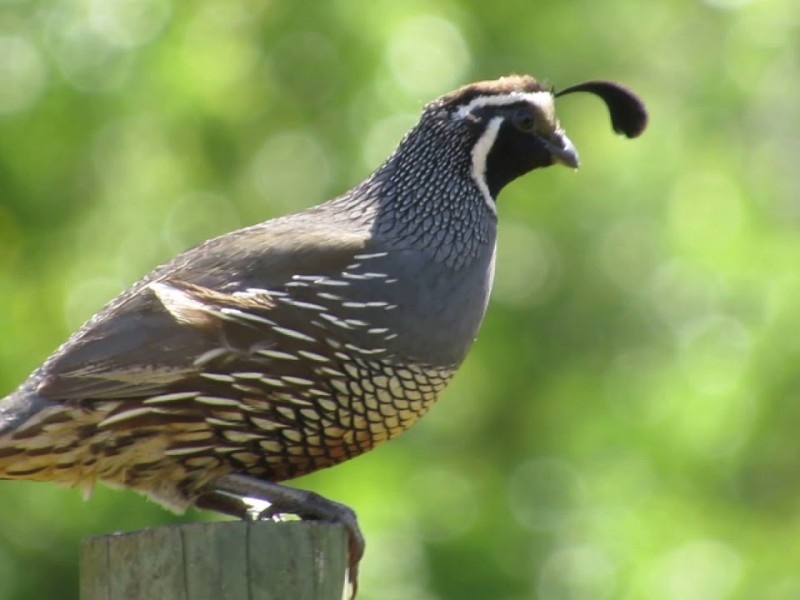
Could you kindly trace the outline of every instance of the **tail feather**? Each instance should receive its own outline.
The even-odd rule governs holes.
[[[69,454],[74,454],[77,449],[76,439],[78,432],[58,425],[68,420],[64,407],[41,398],[28,386],[24,385],[0,401],[0,479],[26,479],[42,481],[54,481],[70,484],[78,483],[64,466],[74,459]]]
[[[169,424],[127,433],[105,423],[111,423],[108,417],[120,404],[119,400],[89,403],[72,401],[58,402],[43,398],[24,386],[0,401],[0,479],[18,479],[57,483],[82,489],[85,497],[89,496],[96,483],[101,481],[114,487],[129,487],[147,495],[169,509],[181,512],[191,503],[191,498],[210,481],[228,471],[217,458],[207,458],[204,469],[195,468],[189,474],[181,456],[168,456],[166,452],[173,436],[181,434]],[[185,480],[190,482],[185,488],[175,484]],[[187,431],[185,435],[197,435],[196,431]]]
[[[23,385],[14,392],[0,400],[0,440],[22,427],[24,423],[30,420],[34,415],[45,407],[47,403],[43,400],[32,390],[27,385]]]

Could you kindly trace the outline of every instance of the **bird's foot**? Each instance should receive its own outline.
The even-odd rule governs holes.
[[[358,567],[364,553],[365,541],[358,524],[355,512],[346,505],[333,501],[313,492],[294,488],[244,475],[230,474],[219,478],[210,485],[212,491],[198,499],[197,506],[242,518],[255,517],[261,519],[270,519],[281,514],[293,514],[304,520],[315,520],[343,524],[348,533],[348,578],[352,590],[351,599],[356,596]],[[267,508],[253,513],[247,507],[245,497],[270,503]]]

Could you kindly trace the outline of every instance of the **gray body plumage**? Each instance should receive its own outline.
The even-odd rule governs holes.
[[[81,479],[76,465],[84,463],[92,443],[108,454],[106,470],[92,451],[91,466],[100,480],[141,489],[163,503],[181,508],[212,478],[247,463],[248,471],[272,480],[282,480],[356,455],[404,430],[427,409],[462,361],[474,339],[488,302],[494,265],[496,217],[463,161],[475,139],[448,131],[456,125],[443,109],[423,126],[412,130],[385,164],[352,191],[319,206],[215,238],[162,265],[98,313],[45,362],[15,394],[0,405],[27,405],[24,411],[12,409],[0,429],[11,430],[18,440],[30,421],[38,434],[42,422],[29,416],[66,404],[72,412],[95,412],[94,426],[100,431],[141,422],[134,437],[119,448],[110,436],[63,439],[64,478]],[[160,413],[205,426],[174,460],[176,470],[191,471],[190,459],[205,466],[195,477],[182,476],[182,488],[176,496],[171,478],[166,490],[157,485],[165,460],[150,468],[155,450],[127,455],[152,438],[168,436],[163,427],[144,425]],[[207,420],[208,403],[184,395],[210,388],[217,388],[210,397],[227,398],[233,394],[240,407],[248,403],[247,395],[268,396],[282,412],[264,411],[266,422],[241,423],[242,419]],[[274,431],[299,431],[308,437],[311,410],[323,415],[322,438],[310,446],[338,448],[333,452],[285,459],[294,440]],[[251,438],[253,443],[266,436],[269,444],[251,444],[247,451],[208,454],[210,441]],[[388,376],[387,389],[399,405],[369,408],[370,382]],[[366,401],[360,436],[335,425],[361,401]],[[28,458],[7,469],[6,474],[22,473],[31,478],[44,465]],[[298,361],[281,357],[274,353],[305,354],[320,359]],[[343,398],[341,388],[353,386],[354,403]],[[251,312],[249,320],[238,314],[242,300]],[[409,384],[398,373],[406,374],[416,369]],[[270,383],[254,377],[267,372]]]
[[[307,312],[292,305],[291,299],[322,305],[344,321],[350,319],[368,322],[371,328],[386,328],[396,334],[380,343],[386,355],[424,364],[454,368],[461,362],[474,339],[488,301],[494,265],[496,219],[467,171],[456,179],[449,175],[459,169],[461,148],[449,148],[449,153],[435,153],[444,144],[427,130],[411,132],[385,165],[359,186],[343,196],[300,213],[262,223],[211,240],[184,253],[160,267],[104,309],[71,338],[37,373],[42,382],[75,374],[82,381],[87,379],[86,368],[97,362],[146,367],[153,356],[179,369],[191,366],[192,360],[204,350],[199,338],[196,352],[185,352],[194,333],[172,317],[149,287],[154,282],[182,281],[227,294],[261,290],[284,302],[287,323],[295,316],[297,330],[310,329]],[[410,155],[415,157],[415,166],[421,156],[428,172],[403,173]],[[360,328],[342,329],[335,337],[355,343],[360,339]],[[333,301],[320,293],[342,298]]]
[[[495,197],[504,185],[528,171],[558,162],[577,167],[577,154],[555,118],[553,93],[530,77],[511,77],[468,85],[427,105],[419,122],[384,165],[346,194],[311,209],[220,236],[174,257],[120,295],[83,326],[14,392],[0,402],[0,478],[54,481],[91,489],[96,481],[133,488],[170,507],[180,509],[222,491],[253,489],[232,476],[263,482],[283,481],[349,459],[406,430],[428,409],[466,356],[486,310],[493,276],[496,233]],[[639,101],[627,90],[609,82],[586,82],[574,90],[595,92],[607,102],[615,129],[637,136],[647,119]],[[313,510],[294,502],[296,512],[343,520],[356,541],[352,567],[364,549],[353,514],[315,498]],[[275,488],[257,490],[275,500]]]

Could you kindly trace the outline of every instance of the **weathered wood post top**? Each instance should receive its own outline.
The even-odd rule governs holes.
[[[83,540],[81,550],[80,577],[80,600],[341,600],[346,597],[347,537],[344,527],[334,524],[298,521],[277,523],[269,521],[227,521],[155,527],[136,532],[106,535]]]

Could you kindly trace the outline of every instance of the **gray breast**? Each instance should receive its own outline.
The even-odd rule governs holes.
[[[289,295],[283,302],[306,302],[322,304],[329,308],[319,316],[336,327],[332,328],[342,340],[367,349],[383,350],[382,354],[397,356],[405,361],[454,368],[463,360],[476,335],[487,305],[494,268],[494,246],[488,244],[486,250],[459,270],[432,259],[428,252],[412,249],[367,252],[357,256],[338,277],[306,275],[298,277],[285,286]]]

